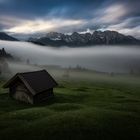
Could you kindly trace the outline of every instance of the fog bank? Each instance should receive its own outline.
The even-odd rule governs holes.
[[[138,71],[140,72],[140,46],[128,46],[130,47],[124,46],[96,46],[88,47],[68,48],[69,47],[55,48],[51,47],[41,46],[26,42],[18,42],[4,41],[0,41],[0,49],[5,48],[7,52],[12,54],[12,55],[17,57],[24,61],[28,59],[31,61],[29,62],[33,64],[44,65],[59,65],[63,67],[70,67],[68,66],[74,67],[77,65],[90,69],[107,72],[130,72],[131,70]]]

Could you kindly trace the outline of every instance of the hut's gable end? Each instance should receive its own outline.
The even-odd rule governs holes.
[[[16,99],[24,102],[33,104],[33,98],[29,91],[25,86],[23,83],[18,82],[17,84],[16,82],[16,86],[10,88],[11,90],[12,88],[14,92],[15,90],[15,92],[11,94],[12,97]]]
[[[20,86],[22,83],[20,79],[18,78],[13,82],[11,82],[13,83],[9,85],[9,91],[11,98],[13,95],[14,93],[15,95],[16,90],[19,84]]]

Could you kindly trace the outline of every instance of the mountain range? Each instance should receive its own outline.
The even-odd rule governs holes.
[[[133,44],[138,45],[140,44],[140,40],[137,39],[131,36],[127,36],[119,33],[115,31],[108,31],[108,30],[103,32],[99,31],[96,31],[91,34],[92,33],[79,34],[81,33],[75,32],[70,35],[62,34],[63,33],[52,32],[48,33],[44,36],[39,38],[31,38],[27,41],[42,45],[59,46],[79,46],[96,45],[135,45]]]
[[[108,31],[96,31],[92,33],[87,33],[81,34],[77,32],[75,32],[70,35],[56,32],[52,32],[48,33],[47,34],[37,38],[30,38],[26,41],[41,45],[48,46],[72,46],[76,47],[81,46],[100,45],[140,45],[140,40],[137,39],[132,36],[127,36],[115,31],[111,31],[107,30]],[[0,32],[0,40],[18,41],[19,40],[3,32]]]

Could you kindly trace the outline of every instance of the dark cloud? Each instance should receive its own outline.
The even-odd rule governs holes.
[[[53,13],[55,15],[53,16],[58,16],[75,17],[79,17],[79,18],[83,17],[87,18],[99,8],[104,8],[104,7],[114,3],[125,3],[130,10],[132,14],[139,14],[138,7],[139,9],[139,0],[133,0],[133,2],[129,0],[124,0],[123,2],[119,0],[69,0],[71,1],[63,0],[5,0],[5,2],[1,3],[0,4],[0,11],[1,13],[5,13],[14,14],[18,16],[22,16],[21,15],[26,17],[31,16],[35,17],[38,16],[45,16]]]
[[[3,13],[15,14],[19,16],[24,16],[25,13],[25,17],[32,16],[34,17],[39,16],[44,16],[49,15],[53,13],[55,17],[56,16],[64,16],[68,17],[69,16],[73,16],[78,15],[80,19],[82,15],[83,16],[83,14],[81,14],[81,12],[86,14],[88,11],[89,10],[93,8],[93,9],[98,8],[96,7],[100,5],[106,0],[73,0],[69,1],[65,0],[9,0],[9,2],[4,4],[1,4],[0,7],[0,12]],[[61,15],[62,14],[64,15]]]
[[[0,29],[6,29],[13,27],[11,26],[15,27],[21,25],[20,20],[25,22],[26,20],[35,21],[36,21],[36,19],[46,20],[59,19],[57,18],[62,19],[62,21],[71,19],[72,20],[82,20],[86,22],[83,24],[79,24],[79,26],[70,26],[65,28],[61,27],[60,26],[60,30],[67,31],[65,32],[70,32],[74,30],[80,30],[78,31],[84,30],[87,28],[89,28],[93,30],[103,28],[109,28],[110,26],[122,24],[124,22],[126,28],[134,28],[139,26],[140,25],[139,20],[140,14],[139,10],[140,4],[139,0],[106,0],[69,0],[71,1],[65,0],[0,0]],[[8,18],[13,18],[13,20],[10,19],[11,23],[11,25],[7,24],[4,23],[6,23]],[[56,29],[55,27],[54,29],[59,30],[59,27]],[[2,19],[4,21],[1,23]]]

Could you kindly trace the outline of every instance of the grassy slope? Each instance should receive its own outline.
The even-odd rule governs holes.
[[[140,78],[136,77],[120,76],[111,77],[106,75],[99,75],[83,73],[73,73],[70,79],[58,79],[59,87],[55,89],[55,97],[54,99],[43,104],[37,105],[29,105],[12,100],[5,91],[0,88],[0,140],[7,139],[21,140],[24,139],[38,139],[42,140],[53,139],[64,139],[77,140],[84,139],[105,140],[103,139],[111,140],[115,140],[128,139],[135,140],[140,139]],[[84,78],[80,78],[82,74]],[[80,77],[78,78],[74,78],[75,76]]]

